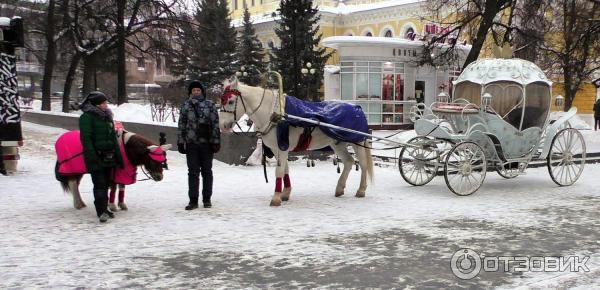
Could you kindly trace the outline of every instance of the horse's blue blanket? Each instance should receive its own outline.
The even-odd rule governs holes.
[[[290,115],[301,117],[318,121],[361,132],[368,133],[368,126],[367,119],[360,106],[339,101],[309,102],[301,100],[291,96],[286,96],[285,112]],[[279,146],[281,150],[287,150],[289,146],[288,138],[289,126],[304,127],[311,127],[316,125],[314,124],[288,118],[285,122],[279,123],[278,128]],[[319,126],[319,129],[323,131],[326,135],[334,139],[344,142],[351,142],[356,143],[364,141],[367,137],[362,135],[328,127]]]

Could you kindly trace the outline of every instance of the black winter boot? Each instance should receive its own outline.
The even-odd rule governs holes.
[[[198,204],[196,203],[192,203],[188,204],[185,208],[185,210],[193,210],[198,208]]]

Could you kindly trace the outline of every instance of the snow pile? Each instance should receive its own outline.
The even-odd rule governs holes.
[[[569,122],[573,128],[581,130],[591,130],[592,128],[589,124],[589,123],[584,120],[582,115],[576,115],[570,119]]]
[[[152,121],[151,104],[143,105],[130,103],[126,103],[119,106],[111,105],[109,106],[113,112],[115,120],[129,122],[134,122],[143,123],[147,122]]]
[[[336,7],[324,6],[318,8],[322,12],[326,12],[341,15],[346,15],[366,11],[379,9],[383,9],[397,6],[406,5],[417,3],[424,2],[423,0],[392,0],[388,1],[383,1],[375,3],[362,4],[354,5],[346,5],[345,3],[341,3]]]

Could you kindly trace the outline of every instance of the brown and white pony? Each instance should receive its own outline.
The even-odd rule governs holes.
[[[231,132],[232,128],[245,113],[255,126],[255,131],[260,133],[264,143],[272,150],[277,160],[275,191],[270,204],[272,206],[280,206],[282,201],[289,200],[291,192],[291,182],[289,173],[288,158],[289,151],[280,150],[278,145],[276,124],[272,121],[271,117],[277,106],[278,98],[276,94],[264,91],[263,88],[247,86],[238,82],[236,78],[225,81],[226,91],[221,101],[222,107],[219,113],[220,127],[223,132]],[[367,187],[367,179],[373,180],[373,163],[368,140],[359,145],[339,141],[326,135],[317,127],[312,133],[312,138],[307,150],[315,150],[330,146],[343,162],[343,170],[338,180],[334,196],[339,197],[343,195],[349,173],[355,162],[348,149],[348,145],[352,147],[357,157],[361,173],[360,185],[356,193],[355,197],[364,197]],[[289,127],[289,140],[290,148],[293,149],[298,142],[304,130],[302,127]]]
[[[166,168],[166,151],[171,148],[171,144],[158,145],[142,136],[131,132],[124,132],[122,137],[125,152],[129,161],[134,167],[143,166],[149,178],[155,181],[161,181],[163,178],[163,169]],[[80,209],[86,206],[81,197],[79,189],[79,185],[82,178],[85,173],[71,174],[66,175],[59,173],[58,169],[61,162],[57,161],[56,171],[55,169],[56,178],[61,184],[64,191],[72,194],[75,209]],[[76,158],[83,158],[83,156],[79,156]],[[58,149],[58,140],[57,147]]]

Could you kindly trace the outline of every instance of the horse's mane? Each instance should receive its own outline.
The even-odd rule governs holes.
[[[276,97],[278,93],[277,90],[273,90],[269,89],[265,92],[263,87],[258,87],[250,86],[240,82],[238,82],[238,89],[244,96],[248,96],[252,97],[259,98],[263,95],[263,93],[267,95],[273,95],[273,93]]]
[[[130,161],[134,166],[138,166],[143,164],[144,159],[147,155],[148,150],[147,147],[152,145],[156,145],[155,143],[144,137],[140,135],[136,134],[131,136],[129,140],[125,146],[125,150]]]

